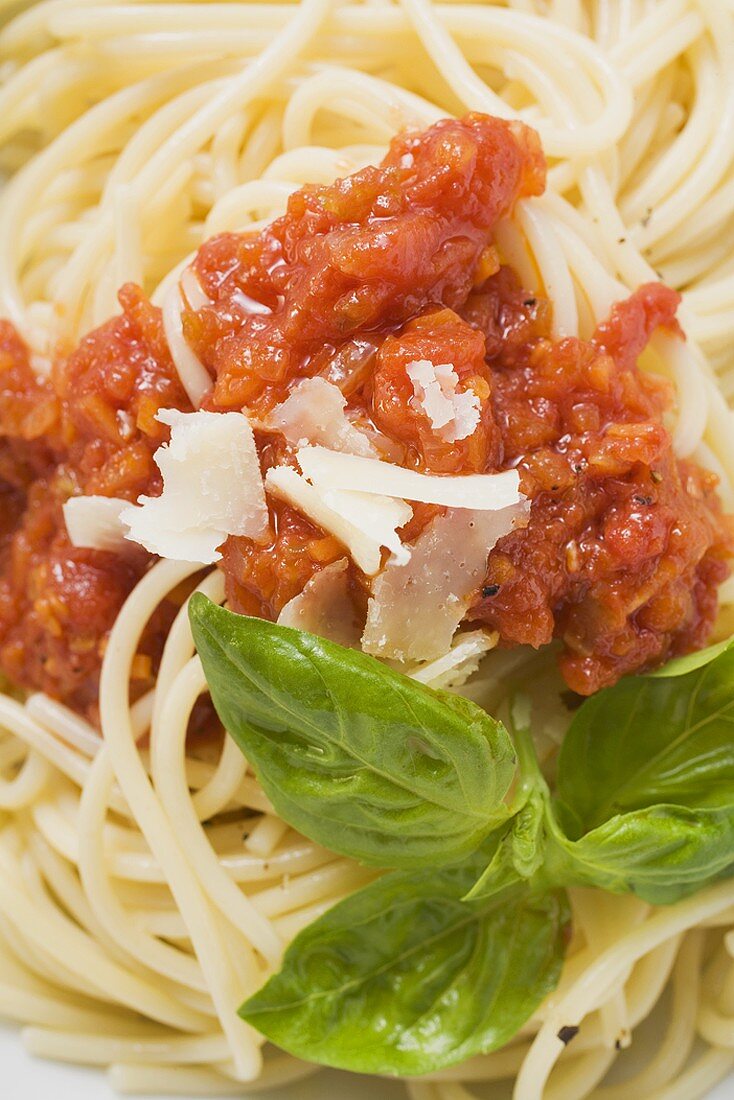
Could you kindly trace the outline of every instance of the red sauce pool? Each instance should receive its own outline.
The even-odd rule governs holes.
[[[295,379],[319,375],[339,385],[352,408],[388,437],[403,465],[436,473],[488,472],[516,465],[532,505],[529,524],[495,546],[468,618],[498,629],[503,645],[562,642],[561,669],[570,687],[586,695],[630,672],[703,644],[715,618],[718,584],[727,576],[733,544],[731,521],[722,516],[714,475],[676,458],[662,417],[673,399],[667,384],[639,370],[636,361],[659,325],[675,331],[676,294],[660,285],[645,286],[616,308],[590,341],[550,339],[551,305],[523,290],[493,248],[493,228],[519,198],[541,193],[545,167],[537,136],[526,127],[476,115],[396,138],[384,163],[326,187],[306,187],[291,197],[287,213],[258,235],[223,235],[202,246],[194,266],[212,305],[184,314],[185,335],[213,377],[212,410],[250,408],[260,417],[286,396]],[[60,506],[71,494],[94,493],[130,498],[160,490],[153,452],[166,436],[154,416],[161,407],[189,408],[164,340],[160,315],[134,287],[122,289],[122,314],[94,332],[41,383],[33,377],[26,350],[9,325],[0,328],[0,667],[13,681],[93,711],[104,641],[124,599],[152,560],[142,552],[132,561],[69,546]],[[272,537],[267,547],[230,537],[222,551],[231,605],[272,619],[320,568],[344,554],[338,543],[288,506],[271,501]],[[480,411],[477,429],[466,439],[447,444],[415,402],[405,366],[419,359],[454,364],[461,390],[472,390]],[[170,611],[164,610],[143,641],[136,667],[141,689],[151,681]],[[263,469],[288,453],[279,437],[257,433]],[[418,505],[403,537],[414,539],[438,509]],[[352,567],[354,599],[366,600],[366,580]]]

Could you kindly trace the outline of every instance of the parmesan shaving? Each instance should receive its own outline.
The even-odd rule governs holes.
[[[198,409],[204,397],[212,389],[212,379],[206,369],[185,339],[183,332],[182,313],[186,303],[182,294],[182,285],[187,300],[192,309],[197,309],[210,303],[193,272],[188,269],[182,274],[181,285],[175,284],[169,289],[163,300],[162,313],[164,331],[173,362],[182,384],[192,405]]]
[[[520,502],[519,475],[515,469],[495,474],[445,475],[424,474],[376,459],[339,453],[319,446],[299,448],[297,459],[305,476],[316,486],[325,490],[358,490],[365,494],[373,494],[458,508],[485,510],[500,510]]]
[[[63,514],[69,538],[73,546],[123,554],[132,552],[135,550],[125,536],[126,529],[121,520],[121,512],[129,506],[129,501],[121,498],[90,495],[71,498],[63,504]]]
[[[438,435],[447,442],[456,442],[471,436],[479,424],[481,413],[481,404],[478,396],[472,390],[458,391],[459,378],[452,364],[436,364],[424,359],[409,363],[405,369],[412,383],[414,394],[412,401],[427,415]]]
[[[277,623],[315,634],[347,647],[358,647],[362,629],[357,619],[349,591],[348,560],[344,558],[328,565],[313,576],[308,582],[301,593],[289,601],[282,609]]]
[[[321,444],[337,452],[345,452],[366,457],[376,457],[378,453],[369,438],[349,421],[345,412],[346,400],[337,386],[321,378],[310,378],[300,381],[284,402],[273,410],[265,422],[265,427],[280,431],[291,445]]]
[[[498,645],[499,633],[480,629],[459,634],[446,654],[409,672],[410,677],[418,681],[440,689],[453,689],[463,685],[476,672],[483,657]]]
[[[404,502],[377,495],[348,491],[323,492],[290,467],[282,466],[268,470],[265,481],[267,490],[279,496],[311,519],[324,530],[335,536],[344,545],[359,568],[368,575],[375,575],[381,567],[381,549],[384,545],[404,560],[407,556],[396,533],[412,516],[412,509]]]
[[[210,564],[222,557],[218,549],[230,534],[261,540],[268,531],[268,515],[258,457],[251,427],[246,417],[240,413],[182,412],[168,408],[159,412],[157,419],[172,428],[170,442],[156,450],[154,457],[163,477],[163,492],[158,498],[140,497],[137,506],[128,506],[121,514],[121,520],[128,528],[127,539],[139,543],[152,553],[169,559]]]
[[[499,539],[527,520],[527,503],[521,503],[496,511],[452,509],[434,519],[413,545],[409,562],[403,565],[390,561],[373,583],[362,647],[368,653],[404,662],[434,661],[449,652],[453,637],[485,575],[488,555]]]
[[[324,491],[323,498],[327,505],[351,524],[369,534],[376,533],[381,545],[390,550],[394,561],[404,564],[410,559],[410,552],[402,543],[395,529],[401,527],[409,521],[412,516],[412,508],[403,501],[364,493],[357,491]]]

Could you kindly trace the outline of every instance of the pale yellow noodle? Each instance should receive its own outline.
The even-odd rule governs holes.
[[[587,335],[628,290],[660,273],[681,290],[687,342],[657,336],[645,362],[676,384],[675,446],[720,473],[724,502],[734,503],[734,354],[734,3],[730,0],[520,0],[471,2],[307,0],[300,3],[43,0],[18,12],[0,29],[0,165],[10,177],[0,193],[0,313],[13,321],[32,347],[36,369],[48,371],[58,338],[75,339],[116,310],[116,287],[133,278],[162,306],[200,242],[216,232],[257,227],[282,212],[290,194],[305,182],[326,182],[379,160],[395,131],[475,108],[522,119],[537,127],[550,160],[549,191],[499,226],[497,243],[528,289],[551,297],[555,335]],[[233,740],[212,738],[206,750],[186,745],[187,718],[205,686],[183,607],[168,637],[155,691],[129,707],[129,666],[149,615],[194,568],[164,561],[147,574],[122,610],[105,655],[100,701],[102,732],[46,696],[0,697],[0,1012],[24,1025],[27,1048],[40,1056],[108,1067],[110,1084],[122,1092],[215,1096],[298,1081],[315,1068],[271,1051],[236,1015],[237,1006],[277,965],[284,946],[299,930],[372,875],[297,835],[276,815]],[[405,1086],[413,1100],[472,1100],[481,1082],[514,1081],[514,1100],[689,1100],[702,1095],[734,1065],[734,886],[727,882],[665,910],[587,890],[574,895],[575,933],[559,987],[508,1047]],[[551,765],[565,726],[542,656],[494,651],[463,690],[494,711],[503,704],[508,677],[524,674],[540,700],[538,752]],[[672,999],[656,1047],[626,1085],[604,1080],[609,1068],[669,987]],[[225,598],[222,577],[214,570],[198,587],[219,603]],[[567,1048],[556,1035],[568,1023],[581,1028]],[[734,581],[723,588],[724,618],[734,602]]]

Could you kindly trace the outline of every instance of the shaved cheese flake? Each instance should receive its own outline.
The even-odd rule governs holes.
[[[485,575],[488,555],[499,539],[526,521],[528,506],[524,501],[498,511],[452,509],[434,519],[413,545],[409,562],[403,566],[390,561],[373,583],[362,647],[368,653],[404,662],[434,661],[449,652],[453,637]]]
[[[349,589],[348,560],[344,558],[326,566],[310,579],[301,593],[288,602],[282,609],[277,621],[279,625],[284,625],[312,633],[348,647],[358,647],[362,628],[358,622]]]
[[[204,397],[212,388],[212,379],[206,369],[185,339],[183,332],[182,311],[185,307],[180,285],[174,284],[167,292],[163,301],[162,312],[164,332],[173,362],[182,384],[194,408],[198,408]],[[186,270],[181,278],[182,286],[187,275],[184,292],[191,308],[197,309],[209,302],[193,272]],[[194,284],[199,289],[199,295],[195,292]]]
[[[499,510],[520,502],[519,475],[515,469],[496,474],[436,475],[424,474],[376,459],[338,453],[320,446],[301,447],[296,455],[304,475],[316,486],[325,490],[358,490],[365,494],[373,494],[458,508],[485,510]]]
[[[130,506],[127,500],[121,498],[90,495],[71,498],[63,504],[63,514],[69,538],[73,546],[122,554],[134,552],[134,548],[126,538],[126,528],[122,522],[121,513]]]
[[[459,378],[452,364],[436,364],[424,359],[409,363],[405,369],[412,384],[414,393],[413,402],[425,412],[439,436],[448,442],[455,442],[471,436],[478,426],[481,414],[481,404],[478,396],[472,390],[458,391]]]
[[[436,688],[447,689],[460,687],[476,672],[483,657],[498,645],[499,637],[498,631],[490,632],[481,629],[462,633],[457,635],[450,649],[445,655],[411,670],[408,674],[411,678]]]
[[[369,576],[377,573],[381,565],[381,549],[384,545],[399,554],[403,549],[395,531],[411,518],[412,510],[406,503],[375,495],[345,491],[322,492],[290,467],[281,466],[268,470],[265,481],[266,489],[285,500],[323,529],[333,535],[344,545],[359,568]]]
[[[163,492],[158,498],[140,497],[137,506],[128,506],[120,515],[128,530],[127,538],[142,545],[152,553],[175,560],[211,563],[221,558],[218,548],[230,534],[261,540],[268,531],[268,515],[258,457],[251,427],[246,417],[240,413],[182,412],[168,408],[159,412],[157,419],[171,427],[171,440],[156,451],[154,457],[163,477]]]
[[[410,559],[410,552],[402,543],[395,529],[401,527],[409,521],[412,516],[412,508],[403,501],[354,491],[327,490],[323,492],[323,498],[327,505],[354,526],[371,535],[375,530],[380,535],[380,545],[390,550],[396,562],[405,563]]]
[[[378,453],[368,437],[351,423],[345,414],[346,400],[337,386],[321,378],[303,379],[292,391],[286,400],[272,411],[265,422],[265,427],[280,431],[292,445],[321,444],[337,452],[345,452],[366,457],[375,457]]]

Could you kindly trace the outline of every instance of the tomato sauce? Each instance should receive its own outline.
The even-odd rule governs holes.
[[[643,287],[614,309],[590,340],[551,338],[552,305],[522,288],[495,248],[493,228],[518,199],[542,193],[545,167],[537,136],[522,125],[476,115],[396,138],[385,161],[327,187],[306,187],[290,197],[287,213],[258,234],[225,234],[203,245],[193,266],[211,304],[183,312],[184,335],[213,378],[206,406],[215,411],[247,408],[260,422],[300,378],[320,376],[339,385],[352,412],[388,441],[392,462],[436,474],[459,474],[517,468],[531,505],[528,525],[503,538],[488,556],[487,573],[467,616],[498,631],[503,645],[561,643],[560,667],[571,689],[586,695],[630,672],[703,644],[715,618],[718,586],[728,573],[734,542],[730,520],[722,515],[714,475],[675,456],[664,418],[674,398],[668,383],[639,369],[637,361],[658,327],[677,333],[677,294],[658,284]],[[0,327],[0,667],[15,683],[45,691],[93,713],[105,640],[126,595],[153,560],[143,551],[126,558],[70,546],[60,507],[70,495],[95,493],[129,498],[161,491],[153,454],[168,432],[154,417],[161,407],[190,408],[166,346],[160,314],[135,287],[121,291],[122,314],[90,334],[41,381],[34,376],[26,349],[9,324]],[[270,538],[265,546],[231,536],[222,549],[230,606],[272,619],[326,565],[345,554],[339,543],[289,506],[272,500]],[[460,393],[472,392],[478,422],[464,438],[448,442],[416,401],[406,367],[420,360],[454,366]],[[172,608],[164,609],[141,643],[135,669],[140,691],[151,682]],[[293,457],[278,434],[256,432],[262,468]],[[402,538],[413,541],[440,509],[418,504]],[[364,606],[369,582],[351,566],[353,597]]]
[[[589,342],[573,339],[554,341],[528,327],[528,308],[537,313],[538,303],[529,304],[507,271],[489,292],[483,315],[472,314],[487,332],[495,418],[503,437],[503,463],[520,469],[522,488],[532,501],[528,526],[505,537],[489,555],[486,580],[469,617],[497,629],[504,644],[544,645],[557,636],[565,644],[559,665],[570,688],[585,695],[616,681],[622,674],[703,645],[716,613],[716,587],[728,574],[733,543],[731,521],[723,517],[716,493],[717,478],[692,462],[677,461],[662,416],[672,403],[672,391],[665,381],[637,369],[636,360],[659,325],[676,332],[677,294],[658,284],[646,285],[617,307]]]
[[[463,303],[488,264],[495,266],[491,235],[495,223],[519,198],[542,193],[546,169],[536,133],[523,125],[473,115],[462,121],[443,120],[422,134],[405,133],[394,140],[382,165],[365,169],[326,187],[307,186],[290,197],[287,213],[257,235],[224,234],[201,247],[194,267],[213,305],[184,317],[184,333],[215,379],[213,406],[222,409],[248,407],[260,414],[284,398],[292,378],[318,374],[342,384],[377,340],[438,303],[453,309]]]
[[[469,325],[455,311],[445,309],[424,314],[408,323],[398,334],[387,337],[379,350],[370,387],[370,411],[375,425],[393,440],[405,446],[404,463],[426,471],[449,474],[481,472],[498,467],[501,459],[502,441],[492,413],[490,372],[486,359],[486,342],[481,331]],[[412,384],[406,369],[409,364],[422,360],[451,364],[464,391],[471,391],[478,400],[481,415],[476,429],[465,439],[449,442],[436,432],[428,418],[415,404]]]
[[[80,493],[136,499],[142,493],[160,491],[159,474],[151,455],[166,437],[164,428],[154,417],[162,407],[189,408],[168,351],[159,314],[136,288],[124,288],[120,296],[123,313],[86,337],[72,354],[59,360],[47,381],[35,378],[27,351],[10,324],[0,324],[0,483],[3,512],[0,534],[0,668],[16,683],[47,692],[82,710],[94,712],[103,645],[123,602],[151,560],[142,549],[123,559],[112,553],[75,548],[68,541],[61,508],[65,500]],[[143,640],[133,669],[140,691],[151,685],[154,666],[170,613],[163,609]]]

